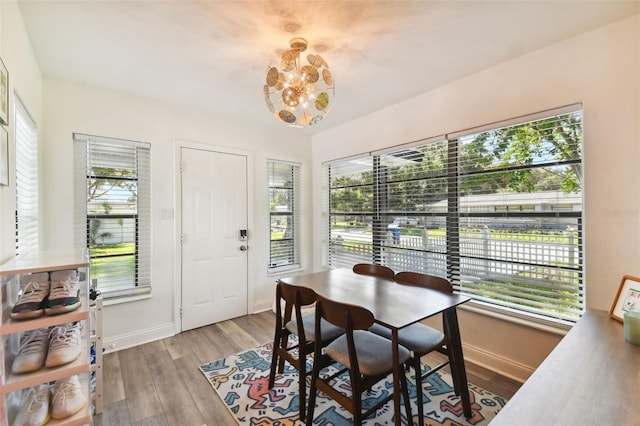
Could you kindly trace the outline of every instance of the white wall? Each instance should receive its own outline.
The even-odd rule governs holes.
[[[0,186],[0,264],[15,255],[15,152],[14,127],[15,123],[14,108],[14,93],[18,94],[37,125],[39,140],[42,140],[42,128],[39,124],[42,120],[42,85],[40,71],[32,51],[30,44],[17,3],[13,1],[0,1],[0,56],[9,73],[9,126],[3,126],[8,133],[9,139],[9,186]]]
[[[275,131],[200,110],[52,79],[45,79],[43,101],[45,116],[45,144],[43,154],[46,160],[42,171],[46,182],[43,193],[44,215],[44,244],[46,249],[61,249],[73,246],[73,163],[72,132],[148,142],[152,144],[152,227],[153,231],[152,276],[152,299],[107,306],[104,311],[104,335],[107,348],[114,344],[116,349],[171,335],[174,330],[174,279],[176,268],[174,261],[174,250],[178,250],[174,220],[160,220],[161,209],[177,209],[175,197],[174,141],[185,141],[249,151],[254,165],[249,178],[254,187],[253,208],[254,216],[249,218],[255,228],[250,230],[250,287],[255,291],[248,307],[250,312],[271,307],[275,278],[267,276],[269,227],[266,160],[270,158],[301,162],[303,166],[303,185],[310,187],[310,138],[285,126]],[[303,264],[311,266],[311,219],[304,223]],[[307,191],[302,214],[310,211],[310,195]]]
[[[640,176],[636,167],[640,164],[639,95],[640,86],[639,39],[640,18],[636,16],[510,61],[314,136],[312,157],[314,178],[319,176],[322,162],[451,132],[577,102],[583,102],[584,138],[585,281],[588,307],[608,310],[622,274],[640,276]],[[463,310],[460,315],[466,358],[501,370],[507,374],[522,379],[538,365],[558,341],[559,336]],[[314,215],[314,268],[321,268],[322,217],[317,211]],[[313,194],[315,201],[322,196],[319,180],[314,179]]]

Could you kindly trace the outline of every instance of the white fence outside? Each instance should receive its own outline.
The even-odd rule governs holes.
[[[460,249],[461,274],[468,276],[501,276],[514,274],[535,268],[546,267],[565,269],[579,268],[579,248],[577,242],[577,233],[573,231],[529,234],[485,229],[476,233],[462,234],[459,241]],[[382,248],[383,263],[399,271],[404,270],[419,271],[446,277],[446,239],[443,235],[431,236],[425,229],[422,236],[402,236],[398,241],[394,241],[392,233],[388,232]],[[339,238],[332,240],[332,251],[334,260],[340,262],[342,253],[348,252],[348,258],[351,264],[358,262],[371,262],[372,244],[370,235],[352,233],[353,239],[342,233]]]

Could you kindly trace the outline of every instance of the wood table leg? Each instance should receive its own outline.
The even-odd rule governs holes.
[[[392,332],[393,371],[393,386],[394,394],[393,398],[394,404],[395,422],[395,426],[401,426],[400,396],[400,374],[404,374],[401,370],[399,363],[399,353],[398,349],[399,345],[398,338],[398,329],[393,327]]]
[[[447,310],[443,313],[444,317],[444,322],[445,334],[447,335],[450,354],[454,361],[451,370],[455,385],[459,388],[461,401],[463,406],[463,410],[465,417],[470,418],[472,414],[466,372],[463,355],[457,316],[456,308],[454,307]]]

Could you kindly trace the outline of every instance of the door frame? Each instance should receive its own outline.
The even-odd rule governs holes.
[[[174,295],[173,312],[174,331],[176,335],[182,332],[182,325],[180,313],[182,305],[182,247],[181,243],[182,223],[182,201],[181,157],[181,149],[186,148],[226,154],[242,155],[246,157],[247,189],[247,225],[248,229],[247,242],[248,249],[247,254],[247,313],[253,313],[254,299],[254,286],[253,249],[254,213],[254,197],[253,186],[254,176],[253,157],[251,152],[232,148],[180,140],[174,140],[174,204],[175,208],[174,223]]]

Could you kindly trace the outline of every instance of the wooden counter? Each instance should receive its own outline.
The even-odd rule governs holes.
[[[622,324],[610,318],[607,312],[598,310],[588,310],[584,315],[493,420],[491,426],[608,425],[640,425],[640,347],[625,342]]]

